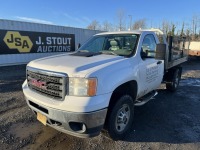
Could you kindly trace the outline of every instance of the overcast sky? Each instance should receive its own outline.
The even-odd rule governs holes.
[[[131,18],[127,15],[131,15],[133,20],[141,19],[145,18],[149,24],[153,26],[157,26],[164,20],[166,20],[181,24],[182,21],[191,22],[193,14],[194,15],[200,16],[200,0],[136,0],[70,0],[31,0],[17,0],[19,1],[11,0],[2,0],[0,4],[0,19],[18,20],[23,21],[36,22],[48,24],[52,24],[85,28],[91,21],[95,19],[101,23],[106,20],[114,24],[117,19],[116,15],[119,10],[123,10],[126,15],[126,22],[129,23]]]

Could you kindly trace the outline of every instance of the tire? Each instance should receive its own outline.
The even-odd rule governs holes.
[[[175,92],[177,89],[178,88],[181,77],[181,68],[177,68],[176,70],[172,70],[170,74],[168,75],[170,75],[169,79],[166,83],[166,89],[172,92]]]
[[[125,135],[129,132],[131,128],[133,123],[134,109],[134,105],[132,97],[128,95],[122,95],[114,105],[110,111],[108,117],[107,128],[109,136],[114,140],[118,140],[123,139]]]

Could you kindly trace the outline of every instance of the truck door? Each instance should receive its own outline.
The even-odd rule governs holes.
[[[141,50],[141,54],[142,60],[140,61],[139,68],[139,77],[142,84],[141,84],[139,96],[142,96],[153,90],[157,89],[160,85],[162,81],[164,72],[164,60],[156,60],[155,57],[156,46],[156,42],[155,38],[153,34],[149,34],[144,37]],[[142,57],[143,54],[147,55],[145,56],[147,57]]]

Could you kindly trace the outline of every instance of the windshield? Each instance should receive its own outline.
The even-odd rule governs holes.
[[[135,34],[112,34],[110,35],[101,35],[92,37],[91,39],[78,49],[80,50],[78,51],[90,52],[108,54],[125,56],[128,56],[135,53],[135,48],[136,48],[139,35]]]

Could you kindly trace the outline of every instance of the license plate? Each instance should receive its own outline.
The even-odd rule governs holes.
[[[47,119],[47,117],[42,114],[38,112],[37,115],[37,119],[42,123],[45,125],[46,125]]]

